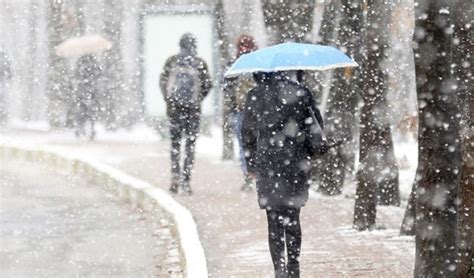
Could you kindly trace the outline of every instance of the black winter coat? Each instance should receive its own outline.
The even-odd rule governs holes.
[[[75,72],[75,76],[77,84],[75,95],[75,102],[80,102],[85,103],[89,105],[98,105],[97,103],[99,85],[99,81],[102,71],[99,65],[97,60],[94,56],[90,55],[86,55],[81,57],[77,62]]]
[[[312,143],[313,137],[312,133],[315,117],[322,129],[323,125],[322,118],[315,104],[314,98],[309,90],[289,80],[277,79],[273,79],[263,82],[259,82],[258,86],[248,93],[244,114],[242,130],[243,142],[248,170],[256,174],[257,178],[257,189],[260,208],[265,209],[299,208],[305,205],[308,198],[308,194],[311,164],[311,158],[316,154]]]

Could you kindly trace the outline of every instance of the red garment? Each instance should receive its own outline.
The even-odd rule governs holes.
[[[245,54],[251,52],[257,49],[258,48],[255,41],[253,37],[249,35],[241,35],[238,40],[237,45],[237,59],[240,55]]]

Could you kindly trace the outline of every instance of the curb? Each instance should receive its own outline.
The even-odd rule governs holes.
[[[139,179],[133,177],[115,168],[105,164],[85,158],[74,156],[49,148],[29,147],[12,145],[0,144],[0,160],[4,160],[12,158],[21,159],[28,161],[45,163],[57,169],[65,170],[72,174],[86,174],[87,177],[102,185],[109,191],[121,198],[146,210],[152,210],[155,205],[162,209],[166,216],[174,225],[172,230],[174,234],[178,239],[180,258],[185,277],[194,278],[208,277],[205,253],[200,241],[196,224],[190,212],[183,206],[176,201],[165,191]]]

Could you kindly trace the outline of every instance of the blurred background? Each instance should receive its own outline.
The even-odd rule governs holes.
[[[341,1],[291,1],[296,15],[289,26],[280,26],[279,13],[288,13],[288,7],[278,8],[283,4],[268,0],[257,1],[247,0],[238,1],[224,0],[110,0],[51,0],[47,1],[29,0],[2,0],[0,15],[1,36],[0,43],[3,58],[9,65],[10,78],[2,87],[2,101],[6,116],[2,123],[12,125],[39,125],[60,128],[70,125],[67,118],[68,101],[71,79],[77,59],[58,56],[55,50],[60,43],[72,37],[90,35],[100,35],[112,42],[112,48],[97,55],[102,72],[99,84],[101,105],[99,120],[110,130],[132,126],[135,122],[144,121],[159,126],[164,117],[164,104],[158,86],[158,76],[167,57],[178,51],[178,38],[185,32],[194,32],[198,38],[198,51],[210,67],[214,84],[213,92],[204,105],[204,113],[207,123],[222,124],[225,102],[219,88],[222,74],[228,63],[234,59],[236,39],[242,34],[254,35],[259,48],[287,40],[325,43],[339,46],[338,36],[341,23]],[[392,103],[394,122],[399,122],[405,115],[415,112],[414,82],[412,73],[410,42],[413,25],[413,1],[402,1],[388,10],[391,46],[387,63],[396,58],[396,65],[392,68],[389,98],[399,100]],[[323,110],[329,98],[329,86],[314,87]],[[324,85],[329,85],[329,80],[324,78],[318,80]]]

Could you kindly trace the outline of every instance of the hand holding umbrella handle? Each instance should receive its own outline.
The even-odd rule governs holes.
[[[328,149],[333,148],[339,146],[347,140],[340,139],[338,140],[337,140],[330,144],[327,145]]]
[[[319,148],[319,153],[320,155],[324,155],[326,153],[332,148],[334,148],[342,144],[345,140],[339,140],[335,142],[334,142],[331,144],[326,143],[326,144],[321,145],[320,150]]]
[[[332,143],[327,145],[327,149],[334,148],[341,145],[347,141],[349,141],[352,139],[350,138],[346,138],[340,139],[341,138],[336,138],[332,140]]]

